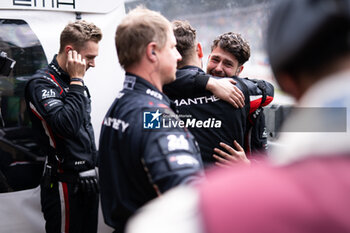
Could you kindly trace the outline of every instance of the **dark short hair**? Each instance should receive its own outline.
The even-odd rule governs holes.
[[[176,20],[172,22],[172,23],[174,34],[177,42],[176,47],[182,57],[182,59],[178,62],[178,66],[182,66],[188,63],[189,58],[193,55],[193,53],[196,48],[196,30],[192,27],[188,21]]]
[[[243,65],[245,62],[249,60],[250,56],[250,48],[249,43],[240,35],[242,34],[232,32],[228,32],[218,36],[213,42],[212,46],[211,47],[211,51],[213,51],[218,46],[225,51],[230,53],[231,54],[236,58],[239,63],[239,65]]]

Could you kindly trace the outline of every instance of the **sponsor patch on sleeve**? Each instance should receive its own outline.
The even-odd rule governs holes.
[[[46,111],[47,112],[49,112],[54,108],[58,106],[63,105],[63,103],[61,99],[61,96],[58,91],[54,88],[46,87],[48,88],[42,88],[36,91],[36,97],[38,101],[43,107]]]
[[[197,168],[200,166],[200,162],[198,160],[194,155],[194,153],[197,153],[192,142],[186,138],[184,134],[171,134],[162,136],[158,139],[158,143],[161,149],[162,154],[166,157],[166,160],[171,170],[175,170],[187,168]]]
[[[41,103],[46,111],[49,112],[53,109],[64,104],[63,103],[60,99],[56,99],[54,98],[52,99],[44,99]]]
[[[187,152],[193,153],[194,152],[193,147],[189,140],[185,138],[185,135],[181,134],[170,134],[159,138],[158,141],[160,147],[163,154],[165,155],[169,154],[173,152],[180,151],[189,151]]]
[[[171,170],[176,170],[186,168],[199,168],[200,164],[198,160],[196,158],[189,154],[175,154],[171,155],[168,155],[167,157],[167,161]]]
[[[54,89],[50,88],[46,89],[42,89],[40,95],[39,93],[39,98],[42,100],[50,98],[55,98],[59,96],[60,96],[58,92]]]

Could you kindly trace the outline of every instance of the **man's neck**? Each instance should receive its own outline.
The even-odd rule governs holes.
[[[187,61],[185,65],[184,63],[181,67],[179,65],[178,68],[180,69],[185,66],[194,66],[202,69],[202,60],[199,58],[195,57]]]
[[[161,92],[163,92],[163,85],[160,80],[159,75],[158,73],[154,72],[150,72],[144,69],[139,69],[138,67],[134,68],[130,67],[132,68],[125,69],[127,70],[125,71],[136,75],[142,78],[150,83],[155,87]]]
[[[63,71],[67,72],[66,67],[66,60],[67,58],[61,53],[59,53],[56,58],[57,62],[59,66]]]

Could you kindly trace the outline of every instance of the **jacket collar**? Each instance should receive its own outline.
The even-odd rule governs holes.
[[[70,77],[68,73],[63,70],[59,65],[57,61],[57,54],[55,54],[53,59],[49,65],[49,66],[53,72],[57,74],[58,77],[68,85],[69,85],[70,81]]]
[[[170,104],[170,101],[168,97],[157,89],[157,88],[143,78],[134,74],[127,72],[126,73],[124,84],[124,89],[130,90],[134,90],[136,91],[145,93],[157,99],[162,100]]]
[[[191,70],[196,71],[201,73],[205,73],[202,69],[196,66],[187,65],[177,70],[180,72],[182,71]]]

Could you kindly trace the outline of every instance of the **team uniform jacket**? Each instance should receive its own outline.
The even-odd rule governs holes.
[[[210,92],[205,90],[205,83],[210,75],[206,75],[204,71],[197,67],[191,66],[186,66],[176,72],[177,78],[175,82],[165,86],[164,91],[175,103],[179,112],[180,117],[185,121],[189,121],[187,118],[198,121],[208,122],[205,124],[192,127],[188,127],[195,137],[199,144],[204,164],[206,166],[213,164],[216,160],[212,157],[214,147],[220,148],[219,143],[220,141],[232,146],[234,139],[246,149],[250,146],[246,140],[250,126],[250,122],[254,120],[252,115],[257,109],[270,103],[273,98],[273,86],[269,83],[264,81],[257,81],[235,77],[231,77],[237,82],[236,86],[245,94],[245,106],[242,108],[234,108],[228,103],[216,97]],[[265,87],[266,92],[264,100],[262,91],[258,86],[258,82],[261,82]],[[196,81],[196,79],[202,79],[203,81]]]
[[[93,130],[90,118],[91,107],[90,105],[91,101],[87,87],[76,85],[69,85],[70,81],[69,75],[60,68],[55,57],[48,67],[39,70],[29,82],[26,87],[26,98],[33,126],[39,138],[39,141],[45,152],[52,159],[58,160],[59,164],[59,169],[66,171],[78,172],[93,169],[96,165],[96,149]]]
[[[198,146],[191,133],[178,126],[169,127],[170,122],[177,122],[176,117],[170,107],[170,101],[168,97],[158,91],[155,87],[145,80],[127,72],[123,89],[118,95],[105,117],[101,131],[99,153],[99,163],[102,209],[106,223],[116,229],[116,232],[123,232],[127,220],[136,210],[150,200],[171,188],[180,184],[196,182],[201,175],[203,167]],[[168,125],[164,127],[163,120]]]
[[[41,207],[46,221],[45,226],[46,232],[78,232],[95,233],[97,229],[98,209],[99,197],[97,191],[97,177],[92,175],[79,178],[84,172],[92,172],[96,165],[97,155],[92,125],[90,119],[90,98],[88,90],[85,86],[75,85],[70,85],[70,76],[60,68],[55,57],[47,68],[39,70],[27,84],[25,95],[32,121],[32,126],[39,139],[41,147],[47,155],[43,177],[41,181]],[[81,187],[81,182],[86,182]],[[94,186],[95,190],[90,189]]]

